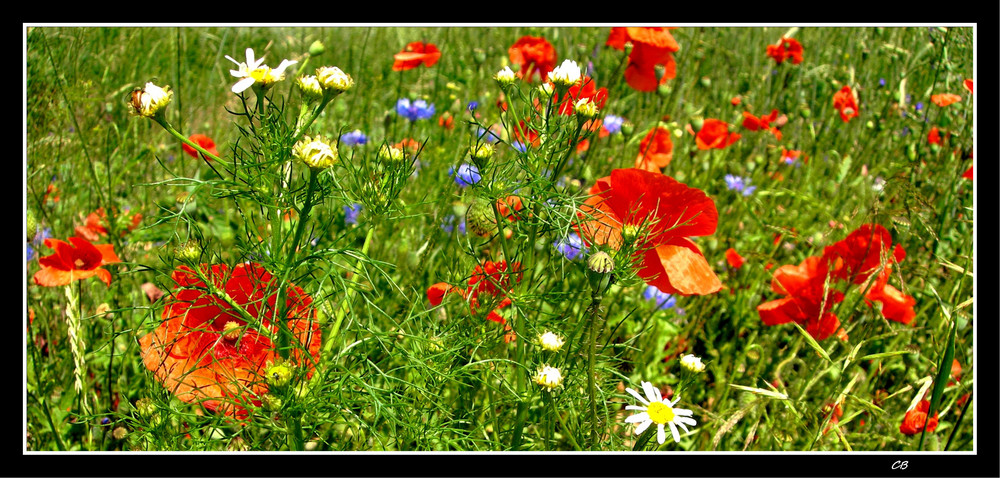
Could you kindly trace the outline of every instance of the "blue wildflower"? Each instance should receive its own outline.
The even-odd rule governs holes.
[[[480,127],[477,128],[476,136],[477,140],[483,140],[488,141],[492,143],[496,143],[502,140],[495,132]]]
[[[476,101],[470,101],[467,106],[468,111],[472,112],[473,111],[477,108],[478,108],[478,102]]]
[[[527,145],[519,141],[515,141],[511,143],[512,147],[519,152],[523,153],[527,151],[528,147]]]
[[[884,78],[880,78],[879,81],[879,85],[881,86],[885,86],[886,84],[886,80]]]
[[[917,102],[915,106],[915,110],[917,111],[921,111],[923,108],[923,103],[921,102]]]
[[[613,115],[606,115],[603,120],[603,125],[606,130],[611,134],[616,134],[620,132],[624,119],[621,117]]]
[[[357,203],[352,204],[354,205],[345,205],[343,208],[345,215],[345,224],[351,225],[353,224],[357,224],[359,215],[362,209],[362,205]]]
[[[460,234],[466,234],[466,224],[464,218],[460,218],[453,214],[449,214],[449,215],[445,217],[441,225],[441,227],[445,232],[450,233],[455,229],[456,225]]]
[[[648,285],[644,293],[644,298],[649,301],[654,301],[659,309],[664,310],[674,307],[676,303],[676,298],[670,294],[663,292],[655,286],[652,285]]]
[[[433,104],[428,104],[425,100],[419,99],[411,102],[408,98],[402,98],[397,101],[396,108],[397,114],[411,121],[416,121],[422,119],[429,119],[435,114],[435,108]]]
[[[756,186],[749,186],[750,180],[751,179],[733,175],[726,175],[725,178],[726,184],[728,189],[740,192],[745,196],[750,196],[756,188]]]
[[[362,145],[366,144],[368,140],[365,134],[359,130],[355,130],[347,133],[345,133],[341,136],[340,141],[341,145],[350,146],[358,145]]]
[[[554,247],[568,259],[573,260],[586,250],[583,242],[579,235],[575,233],[571,233],[564,238],[553,243]]]
[[[463,163],[456,169],[453,167],[449,169],[449,176],[454,176],[455,183],[463,187],[478,183],[481,178],[481,174],[476,166],[468,163]]]
[[[51,228],[46,227],[38,231],[32,241],[28,243],[27,242],[26,257],[28,261],[33,259],[39,246],[43,244],[44,240],[52,237],[51,232]]]

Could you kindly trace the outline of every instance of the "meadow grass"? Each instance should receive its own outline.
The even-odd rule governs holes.
[[[962,86],[973,74],[972,28],[802,27],[791,35],[804,46],[804,61],[777,63],[765,53],[789,28],[687,26],[673,30],[677,74],[656,92],[637,91],[625,82],[626,53],[606,46],[611,27],[51,27],[27,27],[25,209],[42,233],[65,241],[99,207],[107,213],[106,232],[97,242],[112,245],[122,263],[109,264],[110,285],[90,277],[59,288],[35,284],[40,258],[54,253],[29,230],[26,281],[26,446],[29,451],[177,450],[466,451],[505,450],[862,451],[973,450],[973,182],[962,175],[973,163],[973,94]],[[166,301],[178,290],[171,273],[184,264],[240,264],[249,260],[310,295],[322,341],[315,366],[243,404],[249,415],[236,417],[181,400],[146,367],[139,339],[160,326]],[[617,168],[632,168],[643,136],[660,123],[671,133],[673,159],[662,173],[709,195],[719,212],[715,233],[694,239],[725,287],[717,293],[675,297],[664,309],[644,297],[647,284],[619,260],[614,285],[595,295],[587,264],[593,250],[568,259],[553,245],[573,231],[591,186]],[[890,283],[914,299],[915,318],[909,325],[886,320],[858,286],[833,284],[845,298],[832,306],[845,335],[816,340],[798,324],[763,325],[757,306],[782,297],[771,286],[774,270],[819,254],[865,223],[882,225],[905,251],[905,260],[891,266]],[[541,147],[522,153],[512,146],[511,117],[533,112],[539,81],[518,80],[504,91],[493,76],[510,62],[507,49],[524,35],[542,36],[553,45],[559,61],[576,60],[608,95],[596,118],[615,115],[630,122],[621,133],[602,136],[581,127],[575,115],[551,115]],[[296,125],[313,110],[294,79],[321,66],[336,66],[352,77],[354,86],[333,98],[302,134],[332,138],[360,129],[368,143],[338,146],[339,161],[332,169],[311,169],[295,159]],[[644,380],[674,398],[698,422],[676,442],[635,434],[626,409]],[[431,306],[427,289],[441,281],[464,288],[477,265],[503,259],[511,269],[492,278],[513,303],[499,310],[510,329],[483,316],[499,303],[482,298],[476,313],[456,293]],[[218,145],[218,160],[195,159],[158,120],[128,114],[127,98],[149,81],[173,91],[160,119],[182,135],[206,134]],[[234,95],[231,57],[242,62],[249,47],[274,68],[284,59],[297,60],[263,98],[253,90]],[[484,141],[479,128],[494,127],[500,138],[476,185],[458,186],[455,172]],[[393,55],[415,40],[433,43],[442,52],[437,64],[393,72]],[[724,149],[698,149],[692,132],[714,117],[742,136]],[[901,434],[903,417],[925,395],[939,415],[931,433]],[[784,116],[778,136],[741,127],[744,110],[760,117],[775,109]],[[466,211],[479,200],[487,205],[489,238],[462,229]],[[422,99],[436,108],[430,118],[410,121],[395,112],[399,98]],[[857,92],[860,115],[844,122],[832,97],[846,84]],[[558,368],[562,379],[551,391],[533,380],[543,364]],[[421,145],[399,161],[379,153],[409,137]],[[496,201],[512,195],[522,200],[518,221],[507,221]],[[548,330],[565,339],[558,351],[544,350],[535,339]],[[705,371],[690,372],[678,363],[682,353],[701,357]],[[749,195],[730,188],[726,175],[742,177],[755,188]],[[962,101],[942,108],[930,100],[937,93],[958,93]],[[730,247],[746,260],[739,268],[724,260]],[[800,160],[786,165],[784,150],[802,151]],[[936,125],[943,144],[927,143]],[[273,338],[288,347],[287,329]],[[356,219],[345,207],[361,205]],[[953,359],[962,369],[950,379]]]

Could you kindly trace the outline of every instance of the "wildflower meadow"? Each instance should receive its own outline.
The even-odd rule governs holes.
[[[976,451],[974,276],[974,26],[966,26],[264,26],[83,26],[25,25],[25,185],[24,392],[25,452],[712,452],[919,453]]]

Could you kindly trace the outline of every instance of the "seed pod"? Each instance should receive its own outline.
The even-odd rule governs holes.
[[[482,237],[491,237],[497,233],[497,225],[494,211],[489,201],[478,198],[468,208],[466,214],[466,226],[468,230]]]

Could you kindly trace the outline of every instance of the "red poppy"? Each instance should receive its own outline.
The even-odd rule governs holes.
[[[489,320],[503,324],[507,321],[497,312],[511,305],[513,301],[507,296],[512,288],[510,276],[516,274],[516,281],[520,281],[522,273],[520,263],[513,263],[510,272],[506,260],[495,262],[487,260],[482,265],[477,265],[468,281],[468,287],[464,289],[442,282],[434,284],[428,288],[427,293],[428,300],[432,306],[439,306],[446,295],[456,293],[468,300],[471,311],[474,315],[483,304],[489,307],[490,311],[485,318]]]
[[[553,98],[553,102],[558,100],[559,105],[558,110],[560,114],[567,115],[572,115],[575,111],[574,106],[580,99],[589,99],[596,104],[599,109],[604,107],[608,97],[608,93],[606,87],[597,88],[596,83],[591,77],[583,76],[562,95],[561,99]]]
[[[948,106],[954,103],[961,101],[962,98],[959,95],[950,93],[946,93],[942,94],[935,94],[931,96],[931,101],[938,106],[943,107]]]
[[[626,43],[631,44],[632,48],[624,74],[627,83],[634,89],[641,91],[655,91],[659,84],[663,84],[676,77],[676,63],[673,57],[673,53],[679,51],[679,46],[669,31],[673,27],[613,27],[605,44],[618,50],[624,50]],[[656,65],[660,65],[664,67],[663,77],[657,78]]]
[[[445,111],[439,118],[438,122],[439,126],[450,130],[454,128],[454,120],[453,116],[449,113]]]
[[[767,55],[775,60],[777,64],[781,64],[785,60],[790,59],[793,64],[798,64],[802,62],[803,58],[803,51],[802,46],[798,41],[793,38],[782,37],[777,45],[767,45]]]
[[[51,255],[38,258],[41,269],[33,275],[35,284],[48,287],[68,285],[74,281],[96,276],[108,286],[112,278],[110,272],[100,267],[108,264],[121,262],[115,253],[111,244],[95,245],[85,239],[78,237],[69,237],[69,241],[72,245],[60,240],[48,238],[44,241],[45,245],[56,252]]]
[[[939,132],[939,128],[935,126],[931,128],[927,138],[929,144],[935,144],[940,145],[942,144],[942,140]]]
[[[782,160],[788,164],[794,164],[797,160],[801,158],[804,163],[808,161],[808,158],[802,154],[802,151],[796,150],[789,150],[782,148]]]
[[[659,125],[650,130],[640,143],[639,153],[636,158],[635,163],[635,167],[656,173],[660,173],[662,169],[669,165],[672,159],[672,151],[673,145],[670,137],[671,133],[667,127]]]
[[[829,264],[834,278],[851,282],[855,284],[865,284],[877,271],[884,275],[890,264],[902,261],[905,257],[905,250],[898,243],[893,249],[890,233],[883,226],[876,224],[863,224],[851,233],[844,239],[826,247],[823,254],[824,261]]]
[[[740,255],[737,252],[734,248],[730,248],[726,250],[725,255],[726,260],[730,267],[734,269],[738,269],[745,263],[745,259]]]
[[[825,434],[835,425],[839,423],[839,419],[843,416],[843,412],[841,408],[839,403],[834,403],[825,405],[822,409],[824,416],[829,416],[829,425],[824,429],[823,433]]]
[[[962,372],[962,368],[961,364],[957,358],[954,358],[951,367],[951,375],[954,380],[959,380],[961,376]]]
[[[53,203],[60,201],[60,196],[57,188],[54,183],[50,183],[47,187],[44,195],[43,196],[43,203],[47,203],[50,198]]]
[[[415,41],[407,44],[402,51],[394,55],[393,71],[403,71],[415,68],[422,64],[427,67],[433,66],[441,57],[441,53],[435,45],[431,43],[426,43],[419,41]]]
[[[971,93],[973,93],[973,80],[971,79],[967,79],[963,81],[963,86]]]
[[[203,134],[192,134],[188,139],[218,158],[219,154],[216,145],[212,139]],[[201,154],[194,148],[185,143],[182,143],[182,149],[188,154],[197,159]]]
[[[75,236],[83,238],[88,241],[93,242],[108,234],[108,231],[103,224],[106,218],[102,207],[96,211],[89,214],[85,220],[85,224],[74,227]]]
[[[743,112],[744,120],[742,126],[751,131],[770,131],[778,141],[782,136],[781,131],[775,127],[770,126],[772,123],[778,120],[778,110],[774,109],[769,115],[758,117],[749,112],[745,111]]]
[[[741,136],[739,133],[729,133],[729,125],[721,120],[709,118],[704,120],[703,125],[696,135],[696,143],[698,148],[704,150],[715,148],[722,149],[736,142]]]
[[[926,432],[933,432],[938,424],[938,416],[937,412],[928,420],[927,414],[930,404],[928,400],[921,400],[916,407],[906,412],[900,427],[900,433],[911,436],[920,433],[926,425]]]
[[[614,169],[609,176],[597,180],[580,212],[582,223],[578,226],[579,234],[588,246],[601,244],[623,252],[637,265],[639,278],[667,293],[685,295],[703,295],[719,291],[722,285],[698,247],[688,237],[711,235],[717,228],[718,214],[713,200],[702,191],[683,184],[668,176],[640,169]]]
[[[974,176],[973,169],[974,165],[970,165],[970,166],[962,175],[962,177],[971,180],[973,180],[973,174]]]
[[[514,43],[508,50],[509,61],[516,65],[520,65],[519,77],[531,82],[536,73],[542,82],[547,81],[547,75],[555,68],[557,61],[556,52],[553,46],[543,37],[523,36]]]
[[[839,319],[830,310],[834,304],[842,301],[844,297],[842,293],[827,287],[827,269],[822,258],[818,256],[810,256],[798,265],[783,265],[773,272],[771,290],[786,297],[761,304],[757,309],[762,322],[768,326],[794,322],[805,326],[805,330],[817,340],[823,340],[836,332],[840,325]]]
[[[182,265],[171,274],[176,287],[165,304],[160,325],[139,340],[144,363],[166,389],[186,403],[202,403],[206,409],[242,419],[248,416],[247,407],[260,405],[262,396],[268,392],[267,369],[281,360],[273,341],[280,332],[274,318],[278,289],[281,282],[258,264],[242,263],[231,269],[225,265],[202,264],[197,271]],[[286,315],[282,319],[290,332],[291,352],[286,363],[291,370],[298,366],[306,367],[306,377],[311,376],[319,356],[321,333],[314,316],[311,297],[299,287],[289,284],[285,296]]]
[[[841,90],[834,94],[833,101],[834,108],[838,110],[843,121],[848,122],[852,118],[858,116],[859,109],[855,95],[849,86],[845,85]]]

